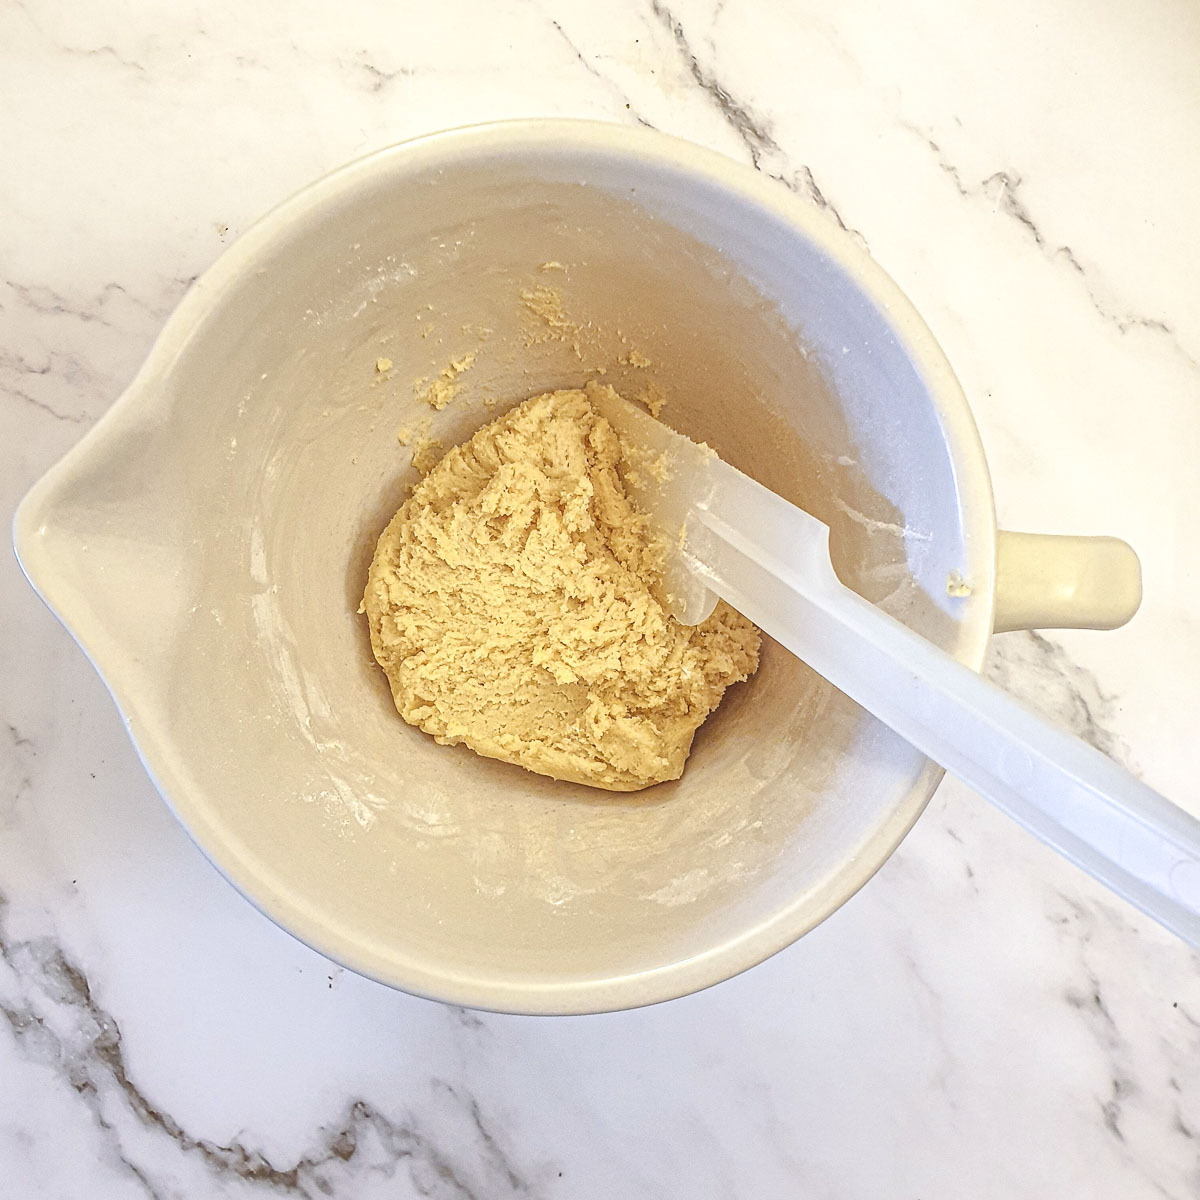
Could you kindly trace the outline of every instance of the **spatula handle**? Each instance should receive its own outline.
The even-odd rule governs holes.
[[[687,555],[712,589],[823,676],[933,760],[964,781],[1031,832],[1191,944],[1200,948],[1200,823],[1091,746],[1057,728],[837,581],[829,559],[827,533],[823,547],[810,533],[799,539],[794,507],[742,475],[755,492],[740,502],[727,492],[721,497],[720,516],[710,509],[696,512],[688,530]]]

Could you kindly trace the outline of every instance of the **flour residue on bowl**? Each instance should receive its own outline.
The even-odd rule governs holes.
[[[692,903],[705,893],[711,885],[711,877],[708,868],[695,868],[670,881],[665,885],[649,895],[648,899],[667,907],[674,907],[681,904]]]
[[[257,521],[251,525],[248,549],[248,569],[253,588],[248,596],[256,643],[273,670],[265,674],[276,702],[273,711],[289,714],[288,727],[318,755],[317,769],[311,774],[309,782],[296,793],[298,799],[321,806],[331,827],[344,837],[354,828],[369,831],[390,803],[371,788],[370,781],[354,770],[355,754],[340,733],[341,727],[318,675],[302,666],[305,658],[281,609],[279,584],[271,580],[263,529]]]

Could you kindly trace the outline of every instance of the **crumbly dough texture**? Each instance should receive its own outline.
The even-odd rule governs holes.
[[[758,668],[759,632],[723,601],[703,625],[687,628],[668,615],[650,593],[661,565],[661,546],[626,493],[618,469],[622,455],[618,436],[591,404],[589,389],[561,391],[529,399],[448,452],[421,480],[379,538],[363,601],[375,657],[386,672],[399,713],[445,745],[464,744],[476,752],[553,777],[621,792],[680,777],[695,733],[732,683],[745,679]]]

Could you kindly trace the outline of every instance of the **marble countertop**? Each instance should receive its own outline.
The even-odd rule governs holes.
[[[1196,305],[1200,9],[1186,0],[828,3],[743,0],[399,4],[167,3],[89,7],[12,0],[0,4],[0,482],[5,511],[117,398],[190,281],[268,206],[343,161],[416,133],[492,118],[563,114],[642,122],[719,149],[785,180],[857,234],[918,305],[955,364],[981,425],[1006,526],[1125,536],[1143,556],[1144,610],[1119,633],[1008,634],[994,639],[989,672],[1197,814],[1200,701],[1200,307]],[[145,775],[99,678],[6,556],[0,567],[0,1192],[6,1197],[186,1197],[684,1198],[1189,1197],[1200,1195],[1200,959],[951,781],[877,878],[817,931],[761,967],[705,993],[647,1010],[585,1019],[487,1016],[410,998],[346,973],[281,933],[234,893],[176,824]]]

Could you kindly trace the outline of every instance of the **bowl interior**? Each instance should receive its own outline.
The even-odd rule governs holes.
[[[529,1011],[569,1011],[642,1002],[711,982],[765,956],[826,915],[885,858],[918,813],[937,777],[925,761],[776,645],[767,644],[758,676],[735,689],[699,735],[684,779],[625,798],[552,781],[433,742],[398,718],[357,610],[374,541],[416,477],[411,451],[424,432],[449,446],[525,396],[602,377],[633,397],[655,388],[667,400],[663,418],[829,523],[841,577],[953,653],[978,660],[992,591],[988,514],[969,529],[955,439],[914,344],[806,216],[763,202],[759,180],[737,184],[737,169],[634,141],[457,136],[396,149],[323,182],[266,220],[196,287],[128,396],[27,502],[18,527],[23,564],[104,673],[164,794],[214,861],[271,916],[333,957],[395,985],[456,1001]],[[419,397],[444,370],[458,395],[440,412]],[[975,596],[954,600],[945,594],[951,570],[975,583]]]

